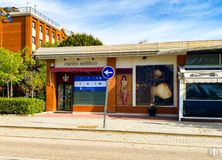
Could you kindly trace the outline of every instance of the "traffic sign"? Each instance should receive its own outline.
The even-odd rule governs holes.
[[[102,71],[102,75],[105,79],[109,79],[113,77],[115,73],[115,72],[114,68],[110,66],[105,66],[107,67],[104,67]]]
[[[115,72],[114,68],[110,66],[107,66],[103,68],[102,72],[102,76],[106,79],[107,79],[106,84],[106,96],[105,101],[104,112],[103,127],[104,129],[106,126],[106,116],[107,110],[108,96],[108,79],[112,78],[115,74]]]

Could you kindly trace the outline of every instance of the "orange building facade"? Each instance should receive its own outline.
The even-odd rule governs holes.
[[[191,98],[186,101],[184,97],[186,98],[186,89],[181,89],[182,86],[199,85],[200,82],[206,81],[206,86],[211,80],[212,70],[208,69],[213,65],[196,65],[196,62],[188,67],[190,67],[186,72],[202,73],[203,69],[209,77],[195,77],[195,82],[191,84],[184,83],[184,77],[178,75],[183,73],[180,68],[187,65],[188,61],[192,61],[196,58],[215,55],[216,66],[214,66],[215,71],[218,75],[221,71],[221,55],[218,46],[222,47],[222,41],[194,41],[172,42],[155,43],[128,45],[114,45],[100,46],[78,47],[42,48],[38,49],[34,54],[34,56],[47,61],[47,66],[46,108],[48,112],[62,111],[85,112],[100,112],[104,111],[105,97],[105,91],[101,89],[106,85],[102,77],[102,69],[106,66],[112,66],[115,71],[115,76],[108,80],[108,94],[107,111],[111,113],[147,113],[150,105],[154,103],[157,107],[157,114],[177,116],[184,113],[183,108],[183,101],[192,102],[196,100],[191,93]],[[213,86],[217,86],[222,89],[221,83],[213,84]],[[222,103],[222,92],[218,96]],[[216,88],[209,85],[208,88]],[[214,79],[213,83],[219,82]],[[217,91],[211,90],[212,94]],[[198,103],[202,100],[198,100]]]
[[[47,42],[51,43],[60,42],[67,37],[70,33],[58,24],[52,20],[36,10],[30,7],[26,7],[22,8],[19,8],[10,12],[9,13],[14,23],[0,22],[0,47],[8,49],[14,52],[21,51],[24,47],[28,47],[29,51],[30,54],[38,48],[44,43]]]

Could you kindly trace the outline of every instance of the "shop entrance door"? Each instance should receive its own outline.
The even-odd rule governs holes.
[[[60,111],[72,111],[72,93],[73,85],[71,84],[58,84],[58,103],[57,110]]]

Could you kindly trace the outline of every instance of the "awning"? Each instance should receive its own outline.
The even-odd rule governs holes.
[[[222,78],[185,78],[185,83],[222,83]]]
[[[102,72],[102,69],[104,68],[98,67],[96,68],[50,68],[50,72]]]
[[[59,47],[39,48],[34,52],[34,57],[45,60],[50,59],[57,59],[82,58],[89,58],[106,57],[104,58],[111,57],[134,57],[138,56],[139,57],[148,56],[171,55],[186,55],[188,51],[196,51],[209,50],[222,49],[222,40],[208,40],[204,41],[180,41],[168,42],[154,43],[132,44],[111,45],[93,46],[85,46],[63,47]]]
[[[182,67],[180,69],[180,74],[179,72],[180,77],[178,78],[183,79],[185,80],[185,83],[222,83],[222,70],[200,70],[202,69],[196,70],[188,70]]]

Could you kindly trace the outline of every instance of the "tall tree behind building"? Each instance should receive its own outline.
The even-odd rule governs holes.
[[[72,35],[67,37],[66,39],[61,42],[59,46],[61,47],[70,46],[94,46],[103,45],[102,41],[97,38],[94,37],[90,34],[83,33],[81,34],[82,33],[78,33],[76,34],[72,34]]]

